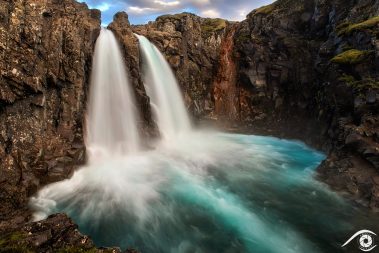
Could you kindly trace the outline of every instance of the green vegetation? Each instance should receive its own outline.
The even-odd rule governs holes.
[[[291,12],[303,12],[305,7],[305,4],[306,0],[295,0],[297,1],[291,0],[277,0],[277,1],[269,5],[263,6],[255,10],[255,14],[259,14],[268,15],[273,13],[276,12],[286,11],[291,10]]]
[[[25,233],[21,232],[15,232],[6,235],[0,238],[0,252],[24,253],[32,253],[32,252],[22,240],[26,238],[27,236]]]
[[[237,35],[236,39],[236,43],[238,44],[247,42],[252,40],[251,35],[247,32],[243,32],[245,33],[241,33]]]
[[[79,247],[75,247],[71,246],[72,247],[67,247],[63,249],[56,251],[59,253],[96,253],[97,251],[98,250],[94,247],[89,249],[84,249]],[[111,251],[109,250],[109,252],[113,252]],[[108,251],[103,251],[106,252]]]
[[[255,13],[258,14],[262,14],[266,15],[270,14],[275,10],[276,4],[274,3],[269,5],[263,6],[255,10]]]
[[[373,28],[379,24],[379,16],[376,16],[362,22],[354,24],[348,23],[350,22],[345,22],[337,26],[337,33],[339,36],[348,35],[349,35],[354,32],[357,31],[367,30]]]
[[[157,17],[156,21],[167,19],[181,20],[185,17],[189,15],[190,15],[194,16],[195,14],[187,12],[182,12],[184,13],[175,14],[171,15],[171,14],[164,15]]]
[[[376,80],[372,78],[365,78],[361,80],[358,80],[353,77],[354,76],[344,74],[338,79],[339,81],[344,83],[351,87],[352,87],[358,90],[375,89],[379,89],[379,81]]]
[[[365,51],[354,49],[350,49],[336,56],[331,59],[331,62],[339,64],[352,65],[360,63],[366,60],[372,52],[373,51],[369,51],[365,50]]]
[[[226,21],[226,20],[218,18],[210,19],[212,18],[207,18],[202,22],[201,27],[202,31],[207,33],[219,31],[225,28],[227,24]]]

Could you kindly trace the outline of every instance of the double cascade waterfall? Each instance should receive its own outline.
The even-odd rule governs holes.
[[[71,178],[44,187],[29,201],[36,220],[44,219],[51,214],[60,212],[67,213],[78,225],[81,232],[90,236],[98,247],[119,247],[124,250],[131,247],[143,253],[182,253],[235,252],[260,253],[337,252],[341,246],[328,243],[332,240],[343,241],[346,236],[355,232],[355,227],[365,228],[374,223],[370,218],[357,220],[353,217],[365,217],[342,199],[314,179],[314,170],[326,156],[299,142],[252,135],[231,134],[192,129],[178,84],[166,60],[156,47],[144,37],[137,35],[142,53],[143,80],[162,139],[151,149],[142,150],[138,121],[139,114],[120,48],[113,33],[103,28],[96,43],[93,63],[86,129],[86,145],[89,157],[87,165],[77,170]]]

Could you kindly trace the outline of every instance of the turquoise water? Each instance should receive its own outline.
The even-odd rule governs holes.
[[[68,213],[79,226],[81,232],[89,235],[95,242],[97,246],[118,246],[122,248],[132,247],[144,252],[255,252],[259,253],[314,252],[343,252],[341,246],[352,234],[361,229],[375,229],[374,225],[377,221],[355,208],[332,192],[323,184],[314,179],[314,170],[326,156],[299,142],[285,140],[269,137],[216,133],[194,133],[173,143],[158,143],[156,149],[125,157],[107,157],[78,171],[71,179],[51,185],[41,191],[31,202],[37,218],[42,218],[49,214],[60,212]]]

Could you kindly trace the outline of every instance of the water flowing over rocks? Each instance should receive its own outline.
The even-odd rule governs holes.
[[[245,131],[300,139],[327,152],[328,157],[319,168],[319,177],[335,189],[347,192],[362,205],[379,211],[379,81],[378,0],[309,0],[279,0],[273,4],[253,10],[244,21],[236,23],[218,19],[206,19],[187,13],[162,16],[146,25],[130,25],[127,13],[117,13],[108,28],[113,31],[121,44],[141,112],[141,132],[146,136],[156,136],[157,131],[151,115],[149,99],[142,84],[138,41],[133,33],[144,35],[162,51],[175,73],[184,94],[188,109],[197,119],[210,118],[227,121]],[[72,0],[15,0],[0,2],[0,204],[0,246],[22,249],[30,247],[38,252],[53,252],[58,248],[82,247],[89,251],[94,247],[90,239],[78,233],[77,228],[67,216],[59,214],[37,223],[29,223],[30,215],[27,205],[28,198],[43,185],[65,179],[86,160],[83,136],[83,126],[94,44],[100,31],[100,11],[88,9],[86,5]]]
[[[165,56],[175,73],[179,83],[183,90],[188,108],[192,115],[196,117],[206,116],[214,111],[214,100],[212,96],[212,84],[218,68],[218,60],[220,52],[220,46],[224,35],[231,23],[222,19],[214,19],[202,18],[190,13],[184,13],[180,14],[160,16],[155,22],[150,22],[146,25],[139,25],[131,26],[134,32],[144,36],[154,43]]]
[[[16,1],[0,1],[0,67],[1,71],[0,84],[0,197],[0,221],[1,249],[10,252],[46,252],[54,252],[58,249],[68,247],[92,245],[89,239],[80,235],[71,221],[63,215],[58,215],[40,223],[25,224],[31,217],[27,207],[28,197],[35,193],[40,186],[67,178],[77,166],[85,162],[85,149],[83,141],[83,129],[84,113],[94,44],[100,30],[100,11],[88,9],[86,5],[72,0],[49,1],[15,0]]]
[[[280,0],[270,5],[261,7],[251,12],[243,22],[235,23],[226,22],[224,26],[220,25],[219,20],[205,19],[186,13],[162,16],[146,25],[132,26],[134,31],[147,37],[163,52],[174,70],[184,91],[187,104],[194,116],[217,119],[224,126],[235,126],[246,131],[300,139],[331,154],[320,170],[320,177],[337,189],[352,193],[352,188],[356,189],[353,196],[360,202],[370,206],[376,210],[378,206],[377,185],[374,179],[378,174],[378,75],[378,46],[376,30],[378,26],[379,2],[374,0],[355,1],[302,1]],[[350,162],[341,164],[330,166],[330,160]]]
[[[139,105],[142,117],[140,125],[143,129],[142,134],[146,137],[153,136],[153,137],[157,135],[157,131],[156,126],[152,118],[150,107],[150,100],[146,93],[145,89],[143,85],[141,77],[140,60],[140,53],[138,45],[138,41],[136,37],[133,33],[133,31],[128,19],[128,15],[124,12],[118,12],[114,17],[114,21],[107,27],[112,30],[119,41],[123,50],[126,64],[129,68],[129,75],[131,79],[132,85],[135,88],[136,98]]]

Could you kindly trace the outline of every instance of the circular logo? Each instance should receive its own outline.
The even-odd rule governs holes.
[[[368,233],[362,233],[359,237],[358,241],[359,245],[359,248],[362,250],[366,250],[370,249],[374,242],[373,237]]]

